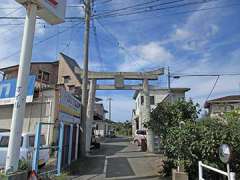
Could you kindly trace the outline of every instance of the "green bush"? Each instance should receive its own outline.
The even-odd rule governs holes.
[[[233,156],[230,164],[231,168],[231,171],[236,172],[238,177],[240,174],[240,110],[228,113],[223,116],[216,119],[207,118],[198,120],[198,105],[194,105],[192,101],[178,101],[172,104],[168,103],[161,103],[152,111],[150,120],[146,125],[147,127],[152,129],[156,135],[160,137],[161,141],[161,145],[167,158],[164,162],[163,172],[166,176],[171,175],[171,169],[179,166],[184,168],[189,174],[190,179],[196,179],[198,175],[198,161],[202,161],[207,164],[220,169],[226,170],[226,165],[221,162],[218,155],[219,146],[224,143],[231,145]],[[220,180],[221,177],[211,172],[205,171],[206,179],[213,179]]]
[[[200,122],[190,122],[185,124],[181,129],[176,127],[169,128],[167,131],[166,136],[164,143],[165,154],[173,165],[173,167],[167,167],[170,165],[165,165],[165,172],[167,172],[178,165],[178,156],[181,161],[181,163],[189,174],[191,179],[195,179],[198,174],[198,161],[202,161],[207,164],[221,169],[226,170],[226,165],[221,162],[218,155],[218,149],[221,144],[229,144],[232,148],[233,152],[233,156],[231,164],[231,170],[234,172],[240,173],[240,123],[239,119],[231,120],[223,119],[225,120],[217,119],[205,119]],[[211,175],[211,173],[208,174]]]

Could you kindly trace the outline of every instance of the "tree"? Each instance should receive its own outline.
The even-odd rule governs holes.
[[[115,128],[117,132],[118,135],[130,136],[132,132],[132,126],[131,121],[130,123],[127,119],[125,122],[119,122],[115,124]]]
[[[163,139],[165,138],[167,130],[170,127],[178,127],[180,126],[180,122],[185,122],[183,123],[189,122],[193,122],[197,119],[199,111],[198,110],[198,104],[194,105],[192,101],[178,100],[180,101],[178,101],[174,103],[165,102],[159,103],[155,109],[151,112],[151,116],[150,121],[145,125],[149,128],[152,129],[154,133]]]

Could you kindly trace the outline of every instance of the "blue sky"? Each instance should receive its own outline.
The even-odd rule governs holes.
[[[238,0],[213,0],[207,3],[200,3],[195,5],[134,15],[100,18],[92,21],[90,39],[90,69],[98,71],[146,71],[169,66],[172,73],[177,74],[232,73],[239,73],[240,69],[240,35],[239,31],[240,27],[240,4]],[[33,53],[33,61],[55,61],[58,57],[58,53],[62,52],[77,60],[80,65],[82,64],[82,56],[83,32],[84,26],[81,20],[76,20],[55,26],[48,25],[41,20],[37,20],[35,43]],[[19,53],[23,29],[23,20],[0,20],[1,27],[0,45],[1,49],[0,60],[0,68],[19,63]],[[187,94],[187,98],[191,98],[202,105],[210,92],[216,77],[186,77],[172,80],[172,87],[188,87],[192,89]],[[98,91],[97,95],[103,98],[105,104],[107,103],[106,99],[111,96],[113,99],[113,120],[119,121],[123,121],[131,118],[131,110],[134,106],[134,102],[132,99],[133,91]],[[225,76],[220,78],[214,91],[210,98],[234,94],[240,94],[240,76]],[[102,0],[95,0],[94,10],[96,14],[106,11],[119,9],[141,3],[151,2],[148,0],[114,0],[110,1]],[[2,16],[24,16],[25,12],[24,8],[19,5],[12,0],[2,0],[0,3],[0,12]],[[68,0],[67,17],[83,17],[83,10],[79,0]],[[162,77],[154,83],[166,88],[166,77]],[[183,3],[195,2],[201,0],[185,0]],[[161,0],[162,3],[172,1],[170,0]],[[94,26],[96,30],[97,38],[94,34]],[[79,7],[71,7],[74,5],[79,5]]]

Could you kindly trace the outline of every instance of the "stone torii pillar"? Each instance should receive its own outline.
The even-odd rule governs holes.
[[[92,127],[94,115],[94,106],[95,102],[96,88],[96,81],[97,80],[93,79],[91,80],[90,81],[90,85],[88,98],[87,113],[86,130],[86,152],[90,152],[90,148],[92,132]]]
[[[149,121],[150,121],[151,107],[150,103],[149,86],[148,79],[144,79],[143,82],[143,93],[144,97],[143,114],[143,123],[145,123]],[[148,152],[154,152],[154,137],[153,133],[151,129],[147,129],[147,146]]]

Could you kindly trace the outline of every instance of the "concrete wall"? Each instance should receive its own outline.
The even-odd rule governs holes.
[[[53,63],[55,64],[32,64],[31,67],[31,74],[37,75],[36,76],[38,81],[42,81],[41,80],[39,77],[38,79],[39,71],[43,71],[49,73],[49,81],[43,81],[44,84],[53,85],[55,85],[57,83],[58,77],[58,63]]]

